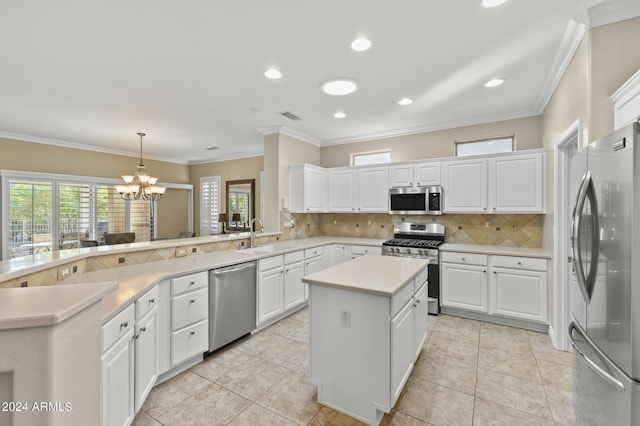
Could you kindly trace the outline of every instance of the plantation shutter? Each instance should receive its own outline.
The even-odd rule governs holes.
[[[49,251],[54,248],[51,214],[53,194],[53,185],[49,182],[28,181],[12,179],[9,182],[9,192],[8,196],[9,210],[8,239],[9,257],[18,257],[30,254]]]
[[[219,234],[220,232],[218,218],[220,211],[220,198],[221,176],[210,176],[208,177],[201,177],[200,182],[200,202],[201,206],[200,211],[200,235],[204,236],[207,235]]]

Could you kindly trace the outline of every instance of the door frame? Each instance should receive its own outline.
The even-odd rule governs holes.
[[[574,149],[582,148],[582,119],[576,119],[559,138],[554,150],[554,173],[555,179],[554,210],[554,255],[552,260],[554,264],[553,309],[553,321],[550,325],[549,334],[555,349],[567,351],[571,349],[568,340],[568,328],[570,321],[570,310],[569,287],[571,269],[568,260],[571,253],[569,237],[570,233],[569,226],[575,194],[569,193],[570,179],[570,166],[571,160],[569,153]]]

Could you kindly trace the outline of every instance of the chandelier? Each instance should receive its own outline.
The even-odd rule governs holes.
[[[137,168],[137,171],[135,175],[123,175],[122,178],[126,185],[116,185],[115,188],[124,200],[135,200],[142,199],[146,201],[154,201],[160,198],[164,193],[167,188],[160,186],[156,186],[157,178],[149,175],[145,172],[145,168],[142,157],[142,139],[145,135],[145,133],[137,133],[140,137],[140,163]]]

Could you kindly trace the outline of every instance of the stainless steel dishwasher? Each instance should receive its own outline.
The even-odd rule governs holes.
[[[209,293],[209,318],[210,324],[209,353],[251,332],[256,327],[256,262],[248,262],[228,267],[210,270]]]

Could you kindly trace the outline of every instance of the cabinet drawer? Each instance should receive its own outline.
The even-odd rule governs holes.
[[[187,275],[180,277],[174,278],[171,280],[172,286],[172,295],[179,294],[188,291],[208,286],[208,272],[204,272]]]
[[[205,319],[208,317],[208,292],[206,288],[190,293],[178,296],[172,298],[172,330],[177,330],[183,327]]]
[[[412,297],[414,293],[414,284],[415,280],[411,280],[391,298],[391,307],[390,305],[391,313],[391,317],[395,316],[400,310]]]
[[[283,255],[278,255],[280,256],[275,256],[262,259],[258,260],[258,271],[265,271],[269,270],[283,267]]]
[[[507,256],[492,256],[492,266],[497,267],[521,269],[541,271],[546,272],[547,270],[547,259],[537,258]]]
[[[304,257],[304,252],[302,251],[296,251],[298,252],[286,253],[284,256],[284,263],[287,264],[303,261]]]
[[[304,253],[305,259],[311,258],[316,256],[320,256],[323,255],[323,248],[321,245],[320,247],[316,247],[308,249],[306,249]]]
[[[102,326],[103,348],[103,352],[107,350],[112,345],[122,336],[126,334],[129,330],[133,330],[135,323],[135,313],[134,304],[131,304],[124,310],[105,324]]]
[[[429,266],[427,266],[424,270],[419,273],[415,278],[415,286],[416,290],[422,286],[428,279],[428,270]]]
[[[209,334],[208,332],[208,320],[204,320],[182,330],[172,333],[171,342],[171,356],[172,364],[176,365],[196,355],[206,352],[209,346],[208,341]]]
[[[486,266],[487,264],[487,255],[481,254],[471,253],[449,252],[441,252],[441,262],[449,262],[456,263],[477,265]]]
[[[138,298],[135,302],[135,318],[137,322],[142,318],[154,307],[159,305],[159,295],[158,288],[159,287],[155,286],[142,296]]]
[[[352,254],[355,255],[378,254],[381,254],[381,248],[379,247],[354,245],[353,247],[352,245]]]

